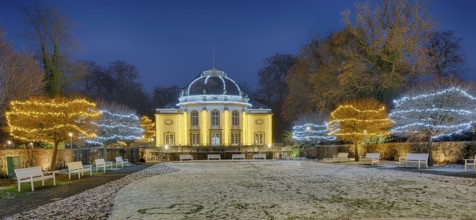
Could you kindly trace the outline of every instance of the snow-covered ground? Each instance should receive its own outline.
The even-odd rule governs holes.
[[[111,219],[360,219],[423,219],[476,219],[476,179],[396,171],[391,169],[378,169],[343,163],[317,163],[313,161],[300,160],[298,161],[241,161],[172,163],[166,166],[180,171],[146,178],[138,180],[124,187],[116,194]]]

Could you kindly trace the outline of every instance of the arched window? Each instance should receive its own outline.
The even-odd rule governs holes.
[[[196,111],[192,111],[191,114],[191,125],[194,126],[198,126],[198,112]]]
[[[233,111],[232,114],[232,126],[239,126],[239,112],[237,111]]]
[[[219,111],[215,110],[211,112],[211,125],[214,126],[219,126],[220,124],[220,118]]]

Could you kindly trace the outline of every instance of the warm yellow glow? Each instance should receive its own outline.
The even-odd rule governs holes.
[[[367,99],[365,100],[356,100],[351,103],[339,106],[338,108],[331,113],[331,119],[328,123],[329,135],[333,135],[342,139],[355,142],[361,141],[370,136],[381,136],[390,134],[390,130],[391,120],[388,118],[385,106],[374,99]]]
[[[93,127],[90,122],[100,116],[101,112],[96,108],[96,104],[83,99],[77,99],[57,98],[53,99],[39,98],[30,98],[30,100],[24,101],[14,101],[10,102],[10,109],[6,114],[8,128],[11,136],[22,141],[45,142],[49,143],[62,141],[68,136],[73,137],[72,131],[76,133],[81,137],[96,137]]]

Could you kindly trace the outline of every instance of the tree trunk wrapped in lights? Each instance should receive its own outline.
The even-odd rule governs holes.
[[[73,133],[76,137],[85,138],[95,137],[95,126],[91,124],[91,121],[97,119],[101,114],[97,108],[95,103],[90,102],[84,99],[76,99],[58,98],[50,99],[37,97],[39,98],[31,98],[26,101],[14,101],[10,102],[10,110],[6,112],[6,116],[8,124],[8,130],[13,138],[27,142],[44,142],[53,144],[53,151],[50,169],[53,170],[56,168],[56,156],[59,143],[68,139],[69,133]]]
[[[409,91],[401,99],[394,100],[395,108],[389,115],[395,123],[392,132],[399,135],[410,137],[419,137],[428,140],[429,166],[433,165],[432,150],[432,142],[442,137],[461,133],[472,128],[475,121],[476,97],[470,94],[461,83],[450,79],[443,79],[434,81],[422,86],[416,87]]]
[[[387,115],[387,109],[383,104],[374,99],[365,99],[361,100],[355,100],[344,103],[336,108],[330,115],[330,120],[328,123],[329,135],[333,135],[341,140],[353,142],[355,147],[355,158],[357,162],[359,159],[358,144],[363,142],[367,138],[388,135],[390,134],[389,129],[390,131],[391,122]]]

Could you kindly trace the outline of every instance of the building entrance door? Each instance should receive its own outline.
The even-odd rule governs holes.
[[[220,132],[212,132],[211,135],[211,145],[216,146],[220,145]]]

